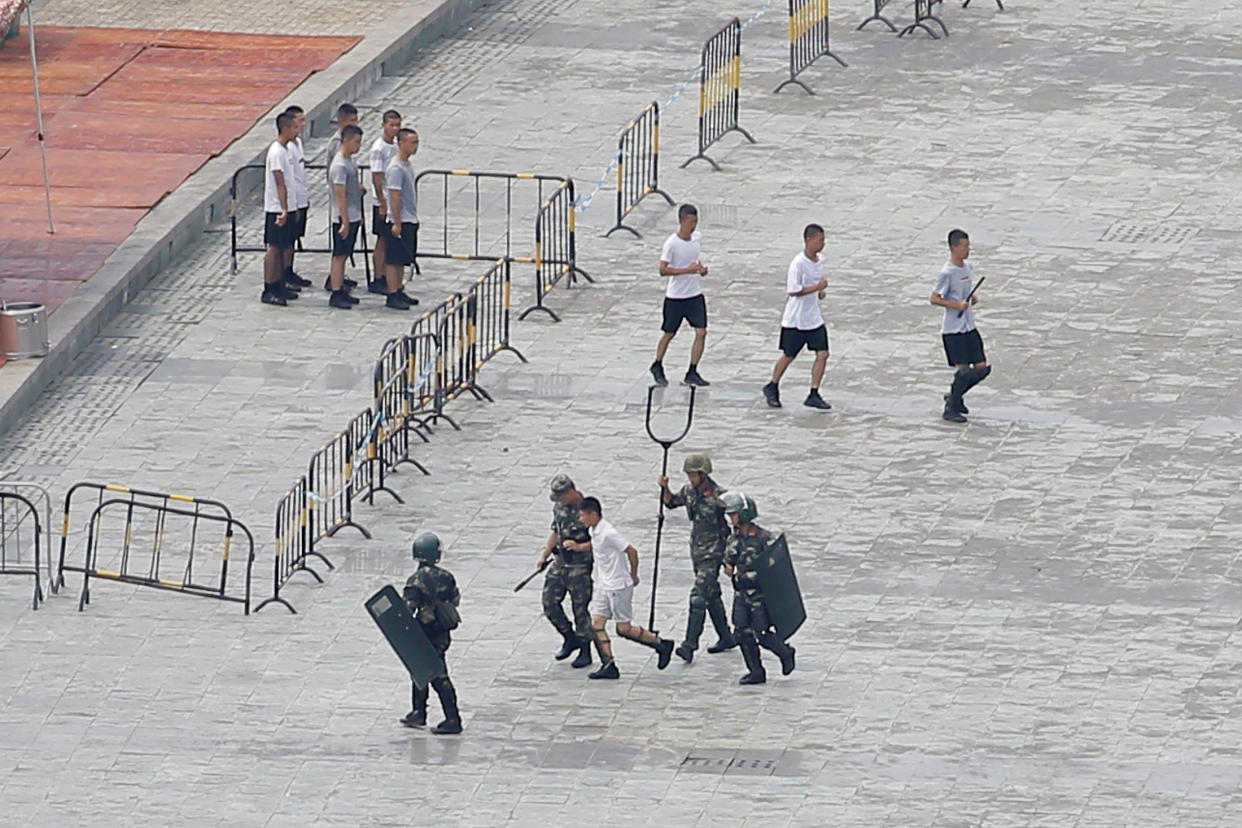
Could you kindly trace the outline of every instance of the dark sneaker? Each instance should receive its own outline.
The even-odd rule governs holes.
[[[283,294],[279,289],[271,290],[265,288],[262,293],[261,300],[263,303],[281,306],[287,306],[287,302]]]
[[[966,417],[957,411],[946,405],[941,418],[947,421],[957,423],[964,423],[968,422]]]
[[[352,289],[358,287],[358,282],[350,278],[346,277],[343,283],[345,288]]]
[[[946,403],[946,407],[951,407],[959,413],[964,415],[969,413],[969,409],[965,406],[964,401],[959,402],[956,406],[952,405],[951,400],[951,395],[947,393],[942,396]]]
[[[305,279],[295,272],[291,272],[285,276],[285,281],[300,288],[301,287],[309,287],[313,283],[309,280]]]
[[[448,719],[443,721],[431,729],[431,733],[437,735],[456,734],[460,734],[463,728],[460,719]]]
[[[575,668],[582,668],[589,667],[593,662],[589,643],[581,643],[578,657],[570,665]]]
[[[695,648],[691,647],[687,644],[684,643],[675,649],[675,653],[687,663],[692,662]]]
[[[382,280],[377,281],[372,281],[368,283],[367,288],[368,292],[381,295],[387,295],[388,291],[386,282]]]
[[[779,396],[779,387],[774,383],[770,382],[763,387],[763,393],[768,406],[774,408],[782,408]]]
[[[818,391],[811,391],[808,395],[804,402],[805,406],[823,410],[827,410],[831,409],[831,405],[821,397]]]
[[[696,370],[687,371],[682,383],[688,386],[692,386],[705,387],[710,385],[710,383],[701,377]]]
[[[408,310],[412,307],[401,292],[398,292],[393,294],[389,294],[386,299],[385,306],[389,308],[400,310]]]
[[[419,300],[406,294],[403,289],[399,291],[398,290],[397,295],[401,296],[408,304],[412,306],[416,306],[419,304]]]
[[[300,298],[300,294],[297,288],[286,282],[279,283],[276,283],[275,288],[278,289],[285,299],[291,301]]]
[[[713,654],[724,652],[732,649],[737,646],[737,642],[733,638],[725,639],[722,638],[714,644],[707,648],[707,652]]]
[[[670,663],[675,645],[672,640],[661,639],[656,646],[658,657],[657,668],[661,670],[665,669]]]
[[[750,672],[739,679],[738,684],[742,685],[763,684],[766,682],[766,673],[762,672]]]
[[[345,298],[349,301],[351,305],[356,305],[360,303],[360,299],[359,299],[348,292],[348,287],[343,291]]]
[[[610,661],[599,669],[588,674],[588,679],[619,679],[620,675],[617,667],[615,661]]]
[[[795,649],[792,645],[787,645],[785,654],[780,656],[782,668],[782,675],[788,675],[794,671],[795,667]]]
[[[346,309],[352,309],[353,305],[349,297],[343,289],[339,291],[333,291],[330,297],[329,304],[331,308]]]
[[[655,384],[661,387],[667,386],[668,382],[661,363],[657,361],[652,363],[650,370]]]
[[[565,635],[562,647],[555,655],[554,658],[559,661],[566,659],[577,651],[581,646],[581,644],[574,635]]]
[[[412,711],[400,720],[401,725],[412,728],[425,726],[426,722],[426,712],[420,713]]]

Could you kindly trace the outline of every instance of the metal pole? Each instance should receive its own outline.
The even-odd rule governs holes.
[[[648,389],[645,423],[647,432],[651,439],[661,445],[663,454],[661,475],[666,477],[668,469],[668,456],[670,448],[686,436],[692,424],[696,387],[690,386],[689,404],[684,428],[678,436],[668,439],[663,439],[655,435],[651,427],[651,414],[653,397],[657,386],[651,385]],[[663,490],[658,495],[659,510],[658,514],[657,533],[653,562],[650,608],[648,630],[655,632],[655,611],[662,533],[665,517]]]
[[[46,151],[37,58],[33,12],[31,6],[27,3],[26,10],[29,35],[33,82],[33,88],[36,107],[37,136],[41,157],[48,225],[48,234],[54,234],[49,175]]]

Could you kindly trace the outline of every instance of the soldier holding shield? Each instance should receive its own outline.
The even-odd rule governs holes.
[[[449,571],[438,566],[443,551],[438,535],[425,531],[415,539],[412,550],[413,558],[419,562],[418,570],[406,581],[403,597],[410,611],[431,644],[442,659],[451,643],[450,631],[460,624],[460,616],[457,609],[460,602],[460,594],[453,576]],[[435,734],[455,734],[463,732],[455,689],[445,667],[445,674],[431,678],[430,687],[436,689],[446,719],[430,731]],[[429,688],[414,681],[412,695],[413,709],[401,721],[406,727],[420,727],[425,725]]]

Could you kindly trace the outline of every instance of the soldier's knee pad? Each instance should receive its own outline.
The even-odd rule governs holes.
[[[734,629],[734,636],[741,642],[757,642],[757,640],[753,630],[748,627]]]

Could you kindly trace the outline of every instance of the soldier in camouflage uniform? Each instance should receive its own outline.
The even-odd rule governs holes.
[[[740,684],[763,684],[766,680],[766,674],[761,662],[759,650],[760,644],[777,655],[781,662],[783,676],[795,669],[795,649],[776,635],[772,630],[764,595],[753,567],[774,539],[773,535],[753,522],[758,513],[754,501],[740,493],[729,493],[723,497],[724,509],[735,530],[727,541],[724,557],[725,571],[732,576],[735,591],[732,611],[734,632],[743,654],[748,673],[739,680]]]
[[[576,669],[592,665],[591,643],[594,639],[589,610],[592,593],[592,574],[593,562],[589,532],[580,519],[579,504],[583,498],[568,475],[558,474],[552,479],[550,498],[554,504],[551,533],[537,566],[541,570],[549,566],[542,593],[542,602],[545,616],[564,639],[563,646],[554,658],[561,661],[577,651],[578,655],[572,663]],[[574,620],[572,626],[562,607],[567,592],[570,597]],[[574,541],[576,550],[566,548],[562,541]]]
[[[442,549],[440,540],[435,534],[427,532],[419,535],[413,543],[412,555],[419,563],[418,569],[406,582],[403,596],[411,613],[419,623],[427,638],[443,659],[451,642],[450,632],[460,624],[460,617],[457,608],[460,603],[460,594],[453,576],[449,571],[438,566]],[[455,734],[463,732],[455,689],[447,673],[446,661],[446,674],[431,679],[430,687],[436,689],[446,719],[430,731],[435,734]],[[400,721],[408,727],[420,727],[426,725],[426,712],[429,690],[414,683],[412,694],[413,709]]]
[[[689,480],[676,494],[669,490],[667,476],[658,477],[664,505],[669,508],[685,507],[692,525],[690,549],[695,578],[689,597],[689,616],[685,638],[675,652],[687,662],[692,661],[704,625],[706,614],[710,615],[719,640],[707,649],[709,653],[724,652],[737,645],[730,631],[722,600],[718,577],[726,542],[730,533],[720,496],[725,492],[710,476],[712,465],[708,455],[696,454],[686,458],[682,467]]]

